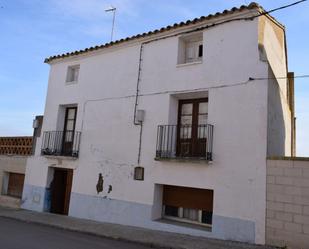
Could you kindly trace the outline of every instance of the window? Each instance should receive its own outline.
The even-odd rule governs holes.
[[[76,82],[78,81],[79,73],[80,66],[78,65],[74,65],[76,66],[69,66],[68,68],[66,82],[69,83]]]
[[[163,190],[163,217],[167,219],[194,224],[201,225],[210,226],[212,225],[213,203],[213,190],[191,188],[174,186],[164,185]]]
[[[66,110],[64,126],[63,139],[62,152],[64,155],[68,155],[72,153],[73,148],[74,144],[75,132],[76,119],[77,113],[77,107],[67,107]]]
[[[201,60],[203,55],[203,46],[202,41],[188,41],[190,42],[186,42],[185,49],[185,63],[188,63]]]
[[[179,207],[168,206],[164,206],[164,217],[168,219],[176,220],[177,221],[190,223],[210,225],[212,224],[212,212],[202,210],[198,209],[187,208]]]
[[[201,33],[197,33],[199,34],[195,34],[188,36],[180,37],[179,40],[178,60],[178,64],[192,63],[193,62],[201,61],[203,57],[203,34]]]
[[[179,100],[178,121],[178,128],[177,151],[177,156],[182,157],[206,157],[207,145],[207,140],[208,128],[207,124],[208,114],[208,98],[200,98],[202,99],[197,99]]]

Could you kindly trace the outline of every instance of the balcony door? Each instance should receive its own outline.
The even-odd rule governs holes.
[[[178,119],[178,125],[177,148],[177,156],[182,157],[206,157],[207,122],[208,112],[208,98],[204,98],[200,99],[180,100],[179,102]]]
[[[76,123],[77,107],[70,107],[66,108],[65,120],[63,136],[63,144],[62,151],[63,155],[70,155],[73,153],[72,152],[74,141],[75,127]]]

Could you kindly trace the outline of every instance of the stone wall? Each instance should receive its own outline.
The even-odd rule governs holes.
[[[269,158],[267,162],[267,196],[266,225],[266,243],[271,245],[282,246],[287,246],[288,248],[299,249],[309,248],[309,158]]]

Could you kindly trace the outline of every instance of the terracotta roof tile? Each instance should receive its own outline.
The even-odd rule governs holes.
[[[249,9],[253,9],[262,8],[258,3],[252,2],[247,6],[243,5],[238,8],[237,7],[233,7],[233,8],[229,10],[225,10],[221,12],[218,12],[214,14],[210,14],[207,16],[202,16],[198,18],[196,18],[192,20],[188,20],[185,22],[176,23],[172,25],[169,25],[160,29],[153,30],[146,33],[139,34],[129,37],[114,41],[93,47],[87,48],[69,53],[52,56],[49,57],[44,60],[45,63],[49,63],[54,60],[64,58],[75,55],[86,53],[90,51],[98,50],[104,48],[117,44],[136,39],[143,37],[149,36],[155,34],[160,33],[181,27],[186,26],[207,20],[215,18],[233,13],[238,12]]]

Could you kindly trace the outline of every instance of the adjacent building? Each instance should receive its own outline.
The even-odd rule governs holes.
[[[43,116],[36,116],[34,123],[34,131],[33,136],[4,137],[0,137],[0,206],[4,206],[8,207],[19,208],[21,204],[26,167],[28,157],[29,157],[33,154],[36,142],[36,137],[40,136],[40,129],[42,124]]]
[[[50,65],[48,89],[41,137],[37,141],[35,155],[28,159],[23,197],[23,208],[63,214],[88,219],[193,235],[263,244],[265,240],[266,198],[266,157],[271,156],[292,156],[295,152],[294,97],[293,74],[289,73],[287,63],[287,52],[284,26],[264,11],[258,4],[252,4],[165,27],[161,29],[78,51],[50,57],[44,61]]]

